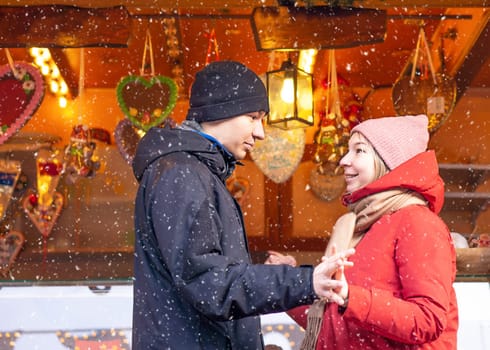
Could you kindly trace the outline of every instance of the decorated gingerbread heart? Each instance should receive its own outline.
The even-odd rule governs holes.
[[[133,159],[136,152],[137,145],[144,133],[142,130],[136,129],[129,119],[123,119],[117,124],[114,132],[114,136],[117,147],[120,153],[126,162],[131,165]],[[159,127],[174,127],[178,124],[171,117],[167,117]]]
[[[63,196],[57,192],[52,193],[52,201],[47,205],[41,205],[39,202],[39,196],[32,191],[26,195],[23,201],[23,208],[29,218],[45,239],[47,238],[51,232],[60,214],[63,207]]]
[[[4,235],[0,235],[0,275],[5,277],[8,273],[12,265],[16,259],[20,252],[22,248],[25,241],[24,235],[20,232],[16,231],[11,231]]]
[[[138,133],[136,128],[134,127],[129,119],[122,119],[117,125],[114,132],[115,141],[118,149],[120,153],[128,164],[131,164],[135,154],[137,145],[141,137]]]
[[[39,70],[30,64],[22,62],[14,62],[15,72],[13,72],[9,64],[0,67],[0,144],[2,144],[17,132],[34,114],[40,105],[44,96],[44,83],[43,78]]]
[[[118,103],[123,113],[132,123],[137,128],[146,131],[152,127],[160,125],[171,112],[175,106],[177,99],[177,95],[178,89],[176,83],[170,78],[163,76],[152,76],[148,79],[142,76],[134,76],[130,75],[123,78],[117,86],[116,91]]]
[[[255,146],[251,153],[251,157],[260,170],[270,179],[276,183],[281,183],[287,181],[294,172],[302,159],[305,146],[305,131],[302,129],[297,129],[285,130],[269,126],[265,126],[265,139],[256,142]]]

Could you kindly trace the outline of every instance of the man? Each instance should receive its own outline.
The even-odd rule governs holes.
[[[256,141],[264,138],[263,119],[269,109],[266,89],[258,76],[242,64],[230,60],[210,63],[197,74],[191,90],[190,105],[186,120],[176,128],[152,128],[140,141],[133,163],[134,173],[140,184],[135,204],[135,243],[133,329],[133,350],[164,349],[263,349],[259,314],[284,311],[296,306],[310,304],[318,297],[328,297],[342,305],[343,301],[332,289],[343,287],[343,282],[331,279],[337,268],[349,263],[345,260],[353,251],[344,252],[326,260],[316,267],[294,267],[283,265],[251,265],[241,210],[225,186],[225,181],[232,173],[237,162],[245,157]]]

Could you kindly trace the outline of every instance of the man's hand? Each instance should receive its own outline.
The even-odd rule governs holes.
[[[296,260],[293,256],[289,255],[285,255],[275,251],[268,251],[269,257],[265,260],[265,264],[272,264],[276,265],[283,264],[289,265],[294,267],[298,265],[297,264]]]

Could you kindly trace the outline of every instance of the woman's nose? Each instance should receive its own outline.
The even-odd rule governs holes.
[[[345,154],[341,159],[340,158],[339,165],[343,167],[346,166],[350,163],[350,160],[348,158],[349,153]]]

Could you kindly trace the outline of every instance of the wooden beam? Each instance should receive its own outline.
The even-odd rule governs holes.
[[[131,20],[129,14],[125,8],[121,6],[109,8],[82,8],[73,6],[47,5],[46,6],[6,7],[0,7],[0,47],[45,47],[49,48],[102,47],[126,47],[129,37]]]
[[[478,35],[474,44],[469,52],[465,57],[465,59],[461,65],[455,76],[457,84],[457,99],[459,99],[482,70],[486,68],[483,67],[490,62],[490,23],[487,16],[485,25]]]
[[[257,50],[279,50],[322,49],[343,48],[383,42],[386,32],[386,11],[370,9],[336,8],[321,6],[308,8],[304,7],[286,7],[257,7],[253,10],[251,23]]]
[[[247,7],[278,6],[278,0],[209,0],[205,1],[187,0],[154,0],[152,1],[144,0],[58,0],[55,3],[67,5],[74,5],[82,7],[110,7],[120,5],[126,6],[128,8],[143,9],[152,8],[156,10],[174,8],[192,8],[196,10],[214,8],[230,9]],[[340,3],[344,5],[351,5],[355,7],[372,8],[376,8],[381,9],[393,7],[412,8],[410,7],[427,8],[472,7],[489,7],[489,0],[339,0],[312,0],[308,3],[317,6]],[[21,6],[46,5],[53,3],[53,0],[4,0],[1,2],[5,5]],[[301,5],[302,1],[297,2]]]

